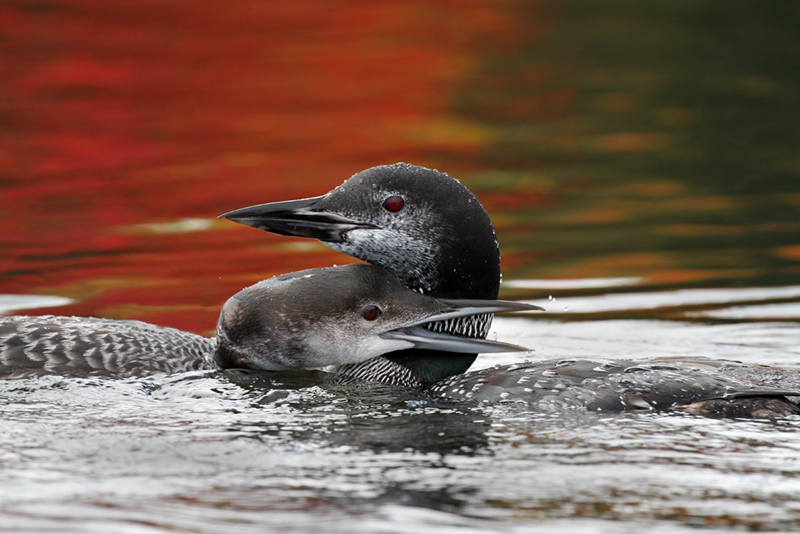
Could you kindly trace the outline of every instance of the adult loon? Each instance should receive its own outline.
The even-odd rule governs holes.
[[[523,303],[492,300],[442,300],[422,295],[409,289],[385,270],[371,265],[356,264],[345,266],[302,271],[277,276],[244,289],[229,299],[220,312],[216,338],[208,338],[174,329],[154,326],[143,322],[74,317],[0,317],[0,378],[16,378],[55,373],[70,376],[108,375],[122,377],[205,369],[243,368],[257,370],[303,369],[354,363],[372,359],[386,352],[411,347],[423,347],[454,353],[477,351],[488,352],[525,351],[524,347],[488,340],[464,338],[429,331],[420,326],[432,321],[472,316],[476,314],[540,309]]]
[[[220,217],[280,235],[314,238],[336,250],[387,269],[413,289],[438,298],[497,298],[500,280],[499,248],[490,218],[474,195],[455,179],[437,171],[404,163],[370,168],[356,174],[324,196],[256,205],[225,213]],[[800,382],[794,377],[787,387],[780,387],[784,373],[769,373],[761,366],[744,366],[735,362],[702,358],[656,359],[640,362],[610,359],[554,360],[501,367],[463,374],[476,359],[474,353],[454,358],[430,351],[414,349],[385,354],[377,359],[339,367],[339,375],[417,388],[437,398],[495,401],[504,399],[526,402],[547,410],[580,407],[603,411],[682,408],[703,415],[744,416],[783,415],[800,412],[797,405],[785,399],[784,395],[800,395]],[[427,325],[434,330],[485,338],[491,317],[471,317]],[[769,387],[767,379],[779,387]]]

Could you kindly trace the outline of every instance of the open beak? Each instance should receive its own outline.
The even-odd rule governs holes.
[[[422,320],[411,323],[403,327],[387,331],[379,334],[382,338],[402,340],[412,343],[415,348],[461,353],[482,353],[523,352],[532,350],[521,346],[497,341],[459,336],[435,332],[421,326],[425,324],[461,317],[472,316],[489,313],[497,313],[517,311],[543,311],[541,307],[517,302],[497,300],[450,300],[436,299],[452,307],[442,312],[436,313]]]
[[[485,353],[516,352],[524,352],[532,350],[518,345],[495,341],[457,336],[430,331],[420,326],[415,326],[391,330],[380,334],[382,338],[401,340],[412,343],[416,348],[468,354]]]
[[[316,207],[325,196],[286,201],[276,202],[252,206],[232,211],[219,216],[218,218],[226,219],[262,230],[280,235],[318,239],[327,242],[342,242],[344,233],[357,229],[375,229],[380,227],[375,225],[352,220]]]

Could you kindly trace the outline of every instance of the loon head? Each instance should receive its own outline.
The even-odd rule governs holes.
[[[498,295],[500,280],[499,248],[490,218],[475,196],[457,180],[441,172],[404,163],[377,166],[358,173],[327,194],[317,197],[257,205],[229,212],[219,217],[281,235],[314,238],[336,250],[386,269],[404,282],[409,287],[439,298],[464,298],[495,299]]]
[[[277,276],[242,290],[227,301],[222,310],[217,329],[216,363],[223,368],[235,367],[262,370],[300,369],[359,363],[389,352],[415,347],[451,353],[525,351],[524,347],[498,342],[436,333],[420,327],[430,322],[487,313],[539,309],[534,306],[498,300],[452,300],[436,299],[411,290],[385,270],[371,265],[354,264],[338,267],[308,270]]]

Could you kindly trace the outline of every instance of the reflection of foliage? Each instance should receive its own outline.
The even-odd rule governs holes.
[[[488,60],[472,86],[457,96],[463,112],[496,127],[498,156],[514,154],[511,161],[535,163],[578,157],[604,180],[640,180],[658,175],[725,192],[763,191],[765,183],[779,189],[797,189],[792,183],[800,170],[800,156],[796,149],[800,135],[800,36],[796,30],[800,17],[800,6],[794,3],[771,3],[769,10],[763,4],[740,2],[717,4],[699,2],[576,2],[559,3],[558,28],[525,44],[514,56]],[[521,11],[520,16],[541,17],[541,13]]]
[[[796,280],[797,257],[774,252],[794,241],[800,230],[800,65],[800,5],[793,3],[630,1],[593,2],[585,1],[563,2],[546,15],[540,7],[520,9],[518,16],[540,26],[543,16],[553,30],[535,35],[513,54],[486,60],[474,83],[455,96],[460,114],[486,124],[494,145],[482,155],[486,166],[518,175],[517,183],[533,185],[548,202],[497,217],[507,263],[520,268],[544,256],[548,265],[537,268],[538,276],[647,274],[663,283],[719,283],[731,278],[768,283]],[[510,183],[508,176],[493,184],[493,174],[475,184],[490,189]],[[490,210],[497,192],[488,194]],[[514,259],[518,253],[531,261]]]

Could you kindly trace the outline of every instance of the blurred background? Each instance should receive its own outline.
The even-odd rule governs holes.
[[[323,194],[354,173],[375,165],[405,161],[449,172],[473,190],[490,213],[501,241],[506,298],[713,288],[800,285],[800,3],[675,0],[398,2],[369,1],[295,2],[176,0],[126,3],[91,0],[4,0],[0,5],[0,288],[6,313],[38,305],[36,312],[139,319],[207,334],[213,331],[220,305],[240,288],[277,273],[354,261],[315,243],[290,240],[215,219],[218,214],[246,205]],[[797,319],[797,292],[788,291],[766,301],[792,302]],[[590,280],[555,287],[541,280]],[[60,297],[33,301],[18,295]]]

